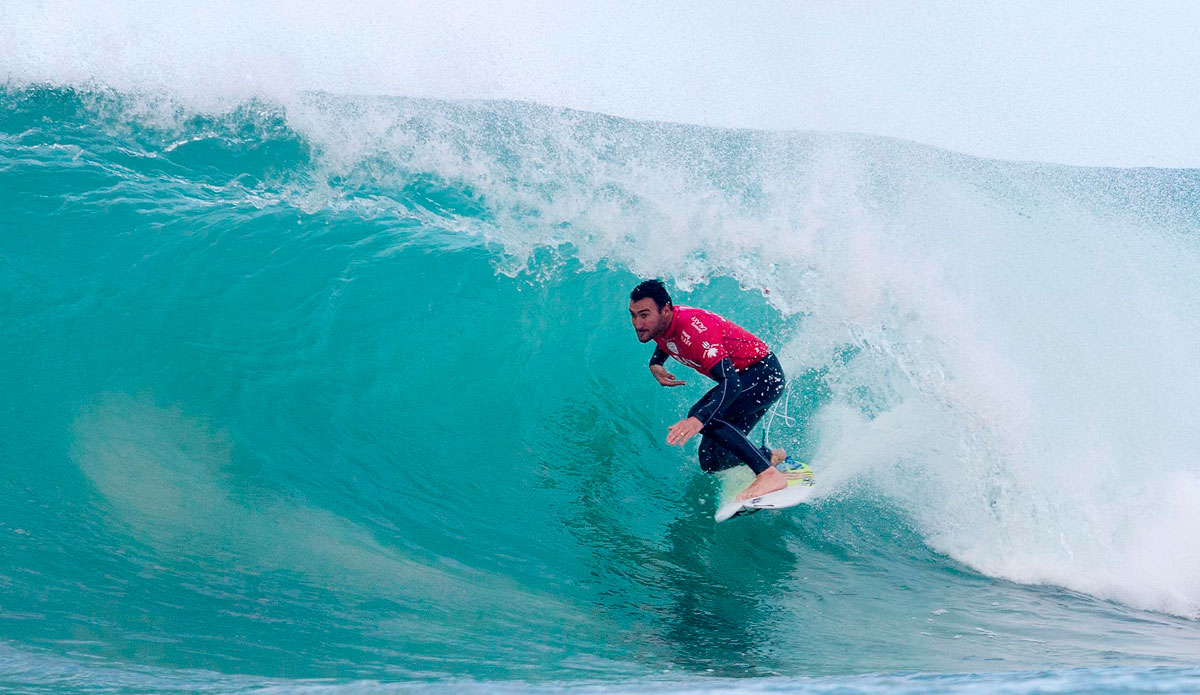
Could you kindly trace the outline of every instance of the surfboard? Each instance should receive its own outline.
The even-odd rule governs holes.
[[[722,522],[735,517],[749,514],[765,509],[780,509],[794,506],[806,502],[813,496],[815,487],[815,476],[806,463],[788,457],[776,467],[787,479],[788,487],[774,492],[740,501],[735,500],[737,493],[746,488],[754,479],[754,474],[748,467],[742,466],[720,472],[722,489],[721,500],[714,517],[717,522]]]

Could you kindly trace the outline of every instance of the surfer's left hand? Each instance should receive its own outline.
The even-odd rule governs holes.
[[[669,428],[669,433],[667,437],[667,443],[671,445],[683,445],[699,432],[704,426],[700,420],[694,417],[689,417],[676,423]]]

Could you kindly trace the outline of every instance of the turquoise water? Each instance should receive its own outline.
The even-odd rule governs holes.
[[[814,692],[1194,692],[1200,688],[1200,438],[1193,421],[1200,404],[1200,171],[1072,168],[976,159],[915,144],[865,136],[713,130],[501,102],[446,102],[307,94],[286,103],[251,100],[197,112],[162,95],[9,85],[0,100],[0,682],[10,692]],[[769,420],[771,441],[812,462],[822,488],[814,504],[714,525],[715,482],[698,471],[693,450],[667,447],[664,431],[705,388],[694,374],[680,390],[657,387],[626,318],[627,291],[644,276],[666,277],[679,302],[718,309],[773,344],[792,380],[786,404]]]

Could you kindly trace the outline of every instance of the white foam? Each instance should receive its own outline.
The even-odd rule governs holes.
[[[1103,165],[1196,166],[1200,161],[1200,136],[1191,127],[1197,108],[1192,72],[1199,56],[1192,32],[1199,10],[1186,5],[1100,6],[1082,1],[927,7],[921,3],[899,3],[867,13],[852,5],[769,3],[732,8],[724,3],[611,3],[584,5],[554,3],[367,1],[337,6],[311,2],[102,3],[45,0],[0,3],[0,78],[67,84],[100,83],[125,92],[165,90],[193,105],[258,97],[280,102],[301,90],[440,98],[517,99],[632,117],[723,126],[865,132],[909,138],[981,155]]]

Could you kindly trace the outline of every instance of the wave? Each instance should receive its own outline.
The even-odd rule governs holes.
[[[239,663],[274,663],[271,674],[639,675],[666,665],[761,675],[810,667],[824,674],[898,667],[949,670],[986,652],[1022,669],[1043,664],[1046,638],[1068,663],[1097,664],[1111,651],[1168,662],[1194,650],[1189,621],[1200,615],[1200,439],[1194,427],[1200,349],[1200,171],[1089,169],[990,161],[883,137],[726,130],[624,119],[508,101],[442,101],[307,93],[284,102],[254,99],[199,111],[164,94],[10,85],[0,94],[0,203],[9,211],[0,239],[10,489],[31,491],[0,519],[22,531],[18,556],[69,598],[52,603],[45,625],[21,628],[31,642],[61,639],[64,624],[108,645],[99,652],[233,670]],[[661,392],[645,379],[642,351],[625,326],[624,301],[637,277],[666,277],[680,301],[712,307],[764,335],[793,380],[787,409],[770,420],[770,439],[813,461],[824,490],[816,505],[794,512],[712,527],[712,486],[687,455],[667,448],[659,430],[700,393]],[[87,622],[106,595],[144,613],[147,624],[109,614],[100,624]],[[285,653],[296,632],[332,637],[308,654]],[[11,579],[34,613],[35,581]],[[207,646],[210,656],[182,657],[184,637]],[[1129,642],[1080,635],[1134,630]],[[874,625],[886,636],[863,645],[862,625]],[[45,510],[48,495],[67,500],[60,513]],[[129,598],[140,587],[158,607]]]

